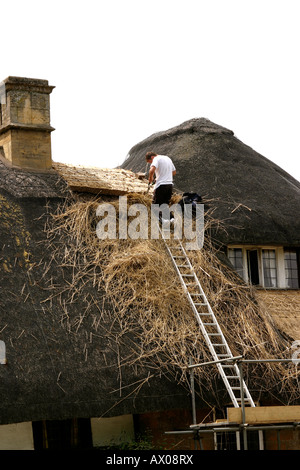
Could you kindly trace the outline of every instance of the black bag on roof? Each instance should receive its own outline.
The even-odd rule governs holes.
[[[202,196],[196,193],[188,192],[187,192],[183,194],[181,201],[179,201],[179,205],[180,205],[184,214],[184,205],[188,204],[192,204],[192,214],[195,215],[196,215],[196,206],[197,204],[202,202]]]

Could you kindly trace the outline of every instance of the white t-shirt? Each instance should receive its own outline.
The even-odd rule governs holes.
[[[173,184],[173,177],[172,172],[176,170],[176,169],[172,161],[168,156],[162,155],[157,155],[153,160],[151,166],[151,167],[155,167],[156,182],[155,183],[154,189],[155,189],[161,185],[169,184]]]

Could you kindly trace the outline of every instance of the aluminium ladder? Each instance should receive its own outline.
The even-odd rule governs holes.
[[[188,256],[180,240],[165,237],[165,229],[160,229],[161,235],[175,268],[188,299],[207,344],[214,361],[220,361],[225,359],[229,359],[234,357],[223,334],[218,322],[204,292]],[[243,397],[242,392],[239,369],[236,363],[227,362],[217,362],[216,365],[225,385],[233,404],[236,408],[241,406],[243,401],[245,406],[249,406],[256,407],[252,398],[245,382],[242,382],[243,388]],[[167,232],[170,235],[169,229]]]

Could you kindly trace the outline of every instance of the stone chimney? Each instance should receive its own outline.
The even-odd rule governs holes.
[[[51,132],[55,129],[50,126],[50,95],[54,87],[48,85],[48,81],[44,80],[18,77],[9,77],[0,83],[0,152],[6,163],[14,167],[43,171],[51,169],[52,165],[51,150]]]

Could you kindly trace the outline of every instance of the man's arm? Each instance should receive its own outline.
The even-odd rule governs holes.
[[[153,180],[156,167],[152,166],[151,167],[149,173],[149,184],[151,184]]]
[[[172,173],[173,177],[174,176],[176,175],[176,171],[175,169]]]

